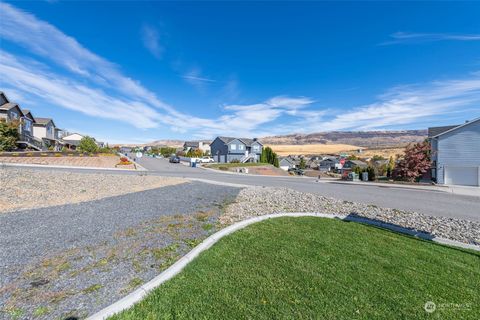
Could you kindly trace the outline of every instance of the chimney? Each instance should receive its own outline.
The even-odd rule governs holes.
[[[257,138],[253,138],[253,141],[257,141]]]

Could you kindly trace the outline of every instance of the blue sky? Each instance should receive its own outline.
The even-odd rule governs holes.
[[[0,2],[0,87],[10,99],[31,110],[36,116],[53,118],[59,127],[93,136],[112,143],[137,143],[169,138],[190,139],[228,135],[256,137],[278,134],[346,130],[424,129],[429,126],[459,123],[480,116],[480,3],[411,2],[405,3],[383,2],[212,2],[34,1]]]

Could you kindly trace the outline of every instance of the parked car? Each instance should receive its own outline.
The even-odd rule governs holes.
[[[169,160],[170,163],[180,163],[180,158],[177,156],[171,156]]]
[[[297,168],[289,168],[288,170],[289,174],[290,172],[295,174],[298,175],[304,175],[305,171],[301,169]]]
[[[211,163],[215,162],[213,158],[211,157],[205,156],[201,158],[198,158],[196,161],[196,162],[201,163]]]

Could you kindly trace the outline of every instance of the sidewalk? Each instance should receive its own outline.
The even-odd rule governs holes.
[[[407,189],[428,190],[440,192],[443,192],[461,195],[472,196],[480,197],[480,187],[458,186],[436,185],[412,185],[404,184],[386,183],[372,182],[350,181],[338,180],[332,181],[320,180],[319,182],[333,183],[342,184],[352,185],[374,186],[388,188],[400,188]]]

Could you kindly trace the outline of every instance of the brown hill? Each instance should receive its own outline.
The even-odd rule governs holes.
[[[263,144],[274,145],[297,145],[320,144],[343,144],[370,148],[396,146],[402,146],[412,142],[419,142],[424,140],[427,136],[427,130],[404,130],[400,131],[339,131],[325,132],[306,134],[294,134],[264,137],[260,139]]]

